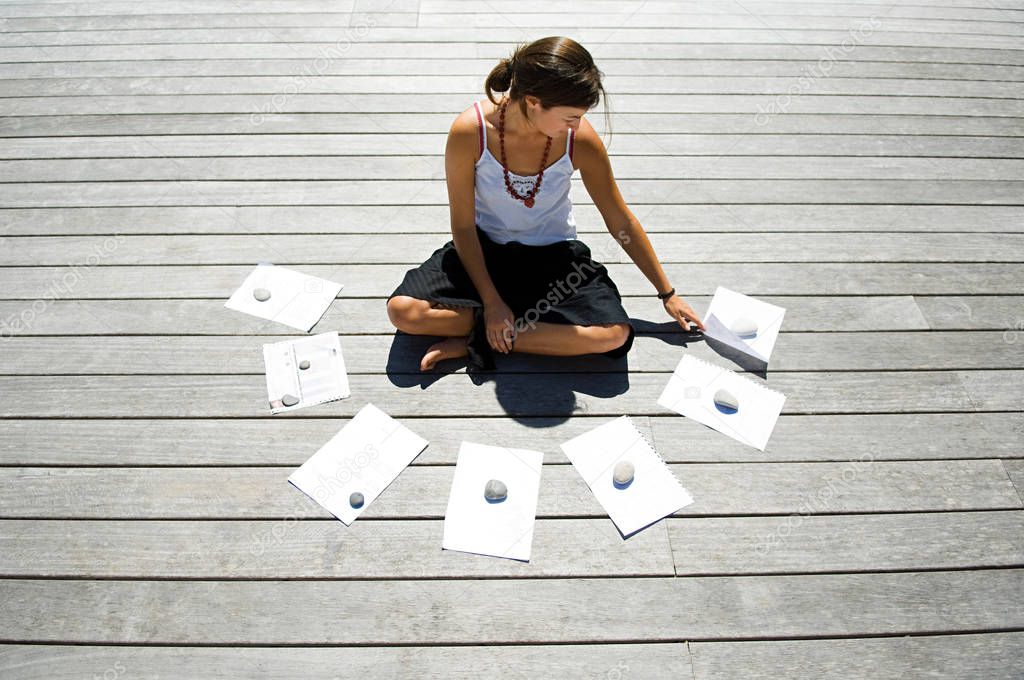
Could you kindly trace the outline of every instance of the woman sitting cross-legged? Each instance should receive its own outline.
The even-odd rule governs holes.
[[[590,249],[577,238],[569,188],[576,168],[610,232],[656,290],[668,315],[688,331],[691,322],[701,329],[705,327],[688,304],[676,296],[643,229],[618,192],[604,144],[584,116],[604,94],[600,73],[588,51],[570,38],[548,37],[520,47],[492,70],[485,83],[486,102],[476,102],[457,117],[450,130],[444,155],[453,237],[418,267],[409,270],[386,304],[390,320],[401,332],[445,337],[428,349],[421,361],[420,370],[431,370],[439,360],[468,356],[470,370],[494,369],[494,353],[522,352],[563,356],[598,353],[613,357],[623,357],[633,345],[634,331],[616,286],[603,265],[592,259]],[[491,92],[508,92],[496,101]]]

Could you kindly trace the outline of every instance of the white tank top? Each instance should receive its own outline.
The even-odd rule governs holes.
[[[478,119],[481,155],[475,165],[475,220],[478,227],[492,240],[498,243],[517,241],[526,245],[544,245],[576,238],[576,225],[569,196],[573,168],[571,156],[575,133],[570,127],[564,154],[556,162],[545,169],[540,189],[536,195],[533,207],[527,208],[523,201],[513,198],[506,189],[502,164],[490,153],[486,143],[486,127],[480,101],[474,102]],[[517,193],[525,195],[535,186],[537,175],[521,176],[509,171],[509,179]]]

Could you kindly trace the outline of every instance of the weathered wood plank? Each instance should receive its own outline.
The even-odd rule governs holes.
[[[273,206],[111,207],[65,209],[44,207],[0,210],[0,232],[5,235],[174,234],[389,233],[429,233],[450,234],[450,212],[447,204],[431,206]],[[648,233],[781,232],[797,231],[944,232],[966,233],[984,231],[1017,232],[1024,217],[1024,208],[1016,206],[842,205],[774,205],[768,204],[704,203],[691,205],[663,204],[645,206],[635,213]],[[607,229],[595,205],[573,205],[579,234],[607,234]]]
[[[1018,264],[988,263],[983,264],[819,263],[813,266],[791,263],[761,263],[754,267],[738,264],[667,264],[663,268],[683,297],[711,295],[722,282],[743,281],[743,293],[754,296],[789,295],[803,296],[866,295],[1019,295],[1024,286],[1024,273]],[[252,266],[163,266],[159,267],[115,266],[88,267],[90,253],[81,253],[78,267],[52,267],[0,268],[0,299],[15,300],[90,299],[212,298],[226,300],[252,270]],[[411,266],[342,264],[336,266],[308,265],[299,268],[302,272],[343,283],[339,298],[386,297],[393,292]],[[607,270],[623,296],[653,295],[655,289],[635,266],[610,263]],[[115,243],[105,252],[117,250]],[[424,261],[431,254],[423,251]]]
[[[3,113],[8,116],[90,114],[245,113],[258,126],[260,113],[325,113],[358,109],[367,113],[407,111],[410,105],[408,94],[358,93],[343,94],[299,94],[275,99],[273,94],[233,95],[152,95],[148,96],[118,95],[27,97],[0,99]],[[1024,100],[922,96],[893,96],[823,95],[808,94],[792,98],[785,113],[849,114],[854,113],[920,115],[930,115],[938,111],[948,116],[1004,116],[1021,117],[1024,113]],[[616,110],[628,113],[648,112],[695,113],[745,113],[751,116],[751,124],[756,126],[755,116],[778,105],[776,95],[730,94],[649,95],[624,93],[616,96]],[[455,93],[435,93],[428,91],[416,95],[416,106],[424,112],[452,114],[465,108],[478,98],[479,80],[473,89]],[[10,55],[0,52],[0,58],[11,59]]]
[[[668,520],[668,527],[677,575],[706,575],[950,569],[1023,566],[1024,560],[1024,511],[952,513],[806,516],[797,513],[784,518],[693,518]]]
[[[443,159],[438,156],[396,155],[390,156],[242,157],[188,158],[140,158],[120,159],[115,166],[107,159],[0,160],[0,182],[82,182],[117,181],[354,180],[372,178],[387,180],[430,180],[443,171]],[[778,158],[774,157],[672,157],[651,155],[614,158],[615,175],[619,180],[712,178],[717,179],[745,179],[752,176],[751,167],[758,167],[757,176],[766,179],[810,179],[995,180],[1024,176],[1024,159],[900,159],[825,157]],[[893,147],[892,152],[907,152]]]
[[[0,266],[65,266],[82,262],[82,253],[103,253],[102,265],[239,265],[269,260],[282,265],[328,264],[338,263],[418,265],[428,254],[452,238],[451,232],[434,234],[280,235],[84,236],[0,237]],[[650,238],[661,263],[859,262],[1024,262],[1024,234],[884,233],[865,238],[864,233],[832,233],[652,234]],[[629,256],[613,239],[600,233],[583,239],[590,245],[594,259],[606,263],[631,263]]]
[[[490,560],[458,552],[440,550],[443,524],[440,520],[356,522],[350,529],[336,521],[190,521],[0,520],[0,573],[5,578],[203,578],[264,579],[293,578],[380,579],[636,576],[663,576],[676,575],[720,575],[918,570],[1021,566],[1024,562],[1024,514],[1020,511],[917,513],[913,514],[671,519],[624,541],[608,520],[538,520],[530,563]]]
[[[790,5],[787,11],[766,11],[758,3],[758,14],[721,11],[694,12],[695,6],[688,6],[685,11],[638,11],[630,4],[620,5],[616,11],[599,12],[592,10],[529,11],[518,7],[513,13],[515,24],[522,28],[603,28],[619,26],[633,29],[676,27],[715,29],[735,28],[740,29],[763,28],[818,30],[846,30],[861,27],[871,28],[871,14],[866,8],[848,4],[838,8],[835,14],[802,11],[814,5]],[[127,29],[244,28],[281,27],[332,27],[347,28],[358,24],[368,13],[317,11],[261,12],[255,15],[199,14],[173,14],[13,17],[8,20],[7,30],[14,32],[45,31],[103,31]],[[961,10],[965,17],[931,16],[926,11],[908,17],[904,12],[885,12],[884,21],[874,18],[884,29],[919,33],[948,32],[968,34],[1015,35],[1019,33],[1019,18],[1013,12],[994,8],[981,15],[994,17],[983,21]],[[388,7],[387,12],[373,12],[374,23],[369,25],[436,27],[453,26],[487,28],[494,24],[492,14],[475,12],[471,5],[445,12],[419,11],[413,5],[406,12]]]
[[[127,29],[121,30],[12,32],[0,35],[0,47],[30,47],[139,44],[252,43],[332,42],[343,38],[385,48],[397,43],[466,43],[484,38],[489,42],[508,44],[522,38],[522,29],[503,24],[495,26],[492,18],[483,26],[412,27],[391,27],[366,23],[348,30],[351,35],[340,35],[338,29],[315,27],[198,28],[194,29]],[[850,38],[850,30],[857,28],[856,22],[850,22],[841,29],[789,28],[765,28],[763,22],[758,27],[747,29],[690,27],[641,28],[619,27],[581,27],[574,30],[575,39],[585,45],[589,43],[692,43],[696,42],[769,44],[794,43],[837,45]],[[858,35],[862,44],[878,46],[896,46],[1019,49],[1019,37],[1012,35],[983,35],[886,30],[886,22],[881,22],[881,30],[861,30]]]
[[[964,678],[984,678],[994,680],[1013,680],[1019,676],[1019,661],[1024,651],[1024,632],[967,635],[856,639],[802,640],[767,642],[698,642],[687,645],[692,657],[694,680],[726,680],[739,677],[755,680],[765,680],[784,677],[794,680],[897,680],[908,677],[953,680]]]
[[[279,205],[293,203],[304,205],[425,205],[446,203],[447,188],[443,179],[430,180],[280,180],[105,182],[77,182],[70,193],[67,185],[59,182],[44,182],[4,185],[0,198],[0,208],[57,207],[224,205]],[[981,181],[961,180],[839,180],[685,179],[681,180],[627,179],[617,183],[632,205],[733,201],[748,203],[803,203],[807,204],[868,203],[1021,205],[1024,194],[1024,180]],[[580,178],[572,178],[574,200],[582,204],[593,203]]]
[[[126,78],[66,78],[62,77],[11,79],[5,83],[4,97],[33,97],[155,95],[273,95],[296,87],[295,76],[260,76],[219,78],[165,76]],[[603,80],[606,88],[623,96],[656,93],[668,95],[785,95],[796,79],[790,76],[727,76],[641,75],[620,76],[610,73]],[[303,94],[372,93],[390,94],[421,89],[426,92],[479,93],[483,73],[461,75],[401,74],[384,77],[377,75],[330,75],[310,74],[302,84]],[[821,78],[809,86],[809,94],[816,96],[856,96],[943,97],[948,95],[951,82],[933,79]],[[990,80],[956,81],[957,96],[999,99],[1018,99],[1024,92],[1020,83]],[[1004,36],[992,36],[994,41]]]
[[[260,335],[295,336],[294,330],[279,324],[243,314],[226,313],[222,300],[52,300],[43,314],[21,301],[0,301],[0,338],[57,335],[238,335]],[[910,296],[822,297],[766,297],[766,301],[786,307],[785,331],[898,331],[925,330],[929,327]],[[342,305],[332,305],[310,333],[337,331],[343,334],[394,334],[395,330],[386,313],[384,298],[351,298]],[[622,298],[623,305],[643,333],[677,332],[657,298],[626,296]],[[999,319],[1019,309],[1022,297],[1000,296],[991,298],[971,297],[976,309],[983,305]],[[967,330],[1004,330],[1004,324],[994,319],[990,323],[979,316],[976,321],[957,319],[939,326]],[[700,315],[707,310],[710,300],[707,296],[690,296],[687,301]]]
[[[134,337],[9,338],[0,357],[0,375],[124,375],[169,374],[218,375],[263,374],[265,368],[261,344],[281,340],[271,336],[146,336]],[[883,334],[851,333],[782,333],[771,358],[771,371],[832,371],[988,369],[1015,369],[1024,366],[1024,342],[1006,342],[1002,331],[931,331]],[[385,361],[399,365],[415,365],[436,338],[387,335],[345,336],[341,342],[348,374],[381,374],[386,368]],[[702,360],[730,364],[699,338],[662,334],[637,336],[628,358],[629,372],[672,372],[678,363],[680,346]],[[514,354],[501,363],[503,371],[531,373],[589,372],[602,369],[593,357],[554,357]],[[605,361],[605,370],[618,370],[618,366]],[[386,359],[383,348],[390,347]]]
[[[515,417],[593,415],[665,415],[667,410],[655,402],[668,379],[668,373],[625,373],[626,362],[594,356],[595,370],[615,372],[522,374],[495,372],[486,376],[461,373],[419,374],[418,364],[388,366],[389,375],[349,375],[353,398],[282,414],[277,417],[328,417],[351,416],[369,400],[394,417],[459,414],[479,417],[510,416]],[[186,418],[233,417],[261,417],[269,415],[264,375],[39,376],[0,376],[0,392],[18,396],[0,403],[0,418],[42,417],[46,418],[163,417]],[[770,388],[787,395],[784,414],[961,412],[1019,410],[1019,370],[988,371],[958,371],[812,372],[771,374]],[[990,393],[983,399],[978,392],[981,386]]]
[[[674,572],[667,531],[663,523],[626,541],[607,520],[540,520],[535,524],[530,563],[495,559],[441,549],[444,522],[439,520],[358,522],[347,528],[339,521],[180,522],[118,521],[0,521],[0,573],[3,577],[204,578],[261,579],[329,578],[334,579],[397,579],[614,576],[621,577],[671,576]]]
[[[0,441],[0,466],[300,466],[310,453],[294,448],[294,442],[327,442],[345,423],[347,419],[261,419],[197,419],[185,421],[166,419],[10,420],[3,423],[5,435]],[[1017,442],[1024,431],[1024,413],[938,414],[781,416],[773,435],[771,462],[806,461],[853,461],[868,453],[875,460],[905,460],[1003,458],[1006,466],[1018,465],[1011,459],[1021,455]],[[454,465],[461,440],[474,441],[483,431],[492,441],[501,441],[512,448],[541,448],[547,464],[566,462],[559,448],[539,444],[538,434],[549,442],[564,442],[604,422],[604,417],[542,418],[476,418],[445,416],[410,419],[405,423],[431,443],[412,465]],[[631,417],[635,425],[652,441],[666,462],[765,462],[766,455],[694,422],[671,415]],[[939,429],[945,433],[942,439],[933,436]],[[193,434],[183,439],[182,431]]]
[[[567,680],[587,680],[597,677],[614,678],[627,671],[652,680],[674,680],[692,675],[687,649],[684,643],[631,644],[557,645],[376,647],[317,647],[289,648],[112,646],[0,645],[0,669],[9,680],[78,680],[120,671],[138,677],[189,677],[216,680],[337,680],[341,668],[346,675],[411,680],[441,676],[455,680],[478,679],[482,667],[501,667],[502,677],[528,680],[549,674]]]
[[[105,61],[25,62],[0,62],[0,78],[170,77],[177,76],[209,77],[218,76],[293,76],[305,73],[320,75],[397,75],[417,72],[426,75],[479,75],[489,73],[497,60],[489,58],[446,59],[397,57],[377,60],[363,58],[326,60],[318,63],[315,70],[307,70],[301,59],[265,59],[234,60],[217,58],[138,61],[118,60]],[[815,61],[807,59],[667,59],[649,60],[603,58],[600,62],[601,71],[610,76],[734,76],[803,77]],[[828,78],[890,78],[980,81],[1024,81],[1024,70],[1019,66],[995,64],[957,64],[955,70],[947,64],[922,61],[853,61],[854,53],[829,65]],[[6,27],[53,21],[52,16],[44,19],[12,18],[7,20]],[[151,15],[120,15],[122,22],[154,21]],[[198,15],[176,15],[175,20],[200,21]],[[83,17],[67,17],[57,20],[74,21],[90,20]],[[813,10],[816,5],[803,5],[800,11]],[[155,15],[163,20],[169,15]]]
[[[1003,464],[1005,471],[1013,484],[1019,496],[1024,500],[1024,462],[1017,460],[1004,460]]]
[[[1016,141],[1012,137],[1020,135],[1020,122],[1014,118],[991,116],[954,116],[933,114],[911,117],[873,113],[822,115],[792,113],[771,117],[760,130],[750,115],[719,113],[664,114],[616,111],[611,128],[615,135],[608,139],[602,114],[588,118],[595,129],[605,137],[611,153],[624,154],[626,145],[612,140],[631,131],[650,131],[662,135],[690,134],[695,137],[692,148],[704,148],[722,138],[722,130],[746,130],[757,135],[732,134],[736,149],[758,149],[760,134],[789,134],[828,135],[832,143],[847,135],[900,136],[907,145],[930,143],[916,138],[938,135],[954,136],[1001,137],[1012,153]],[[37,137],[63,137],[136,134],[141,135],[282,134],[378,134],[384,131],[399,135],[414,133],[429,135],[445,133],[454,116],[455,109],[447,113],[376,113],[370,123],[365,115],[342,112],[328,114],[306,113],[270,113],[254,119],[250,113],[200,113],[121,115],[86,114],[13,116],[6,112],[0,119],[0,137],[10,138]],[[971,140],[950,140],[970,150]],[[975,148],[989,146],[988,140],[977,140]],[[1004,153],[996,149],[990,156],[999,157]],[[133,62],[106,62],[123,66]],[[711,138],[702,142],[700,134]]]
[[[0,618],[9,641],[60,642],[153,642],[185,644],[404,644],[569,642],[728,638],[761,639],[767,629],[774,636],[835,636],[1005,629],[1024,624],[1018,597],[1024,585],[1023,571],[1002,569],[982,571],[782,577],[631,579],[334,582],[328,581],[222,582],[9,580],[0,582],[0,593],[7,604]],[[299,602],[317,602],[313,608],[295,606]],[[505,603],[495,612],[493,602]]]
[[[1020,177],[1020,159],[1024,157],[1024,138],[985,136],[892,135],[742,134],[682,134],[633,132],[638,128],[614,126],[608,142],[617,178],[750,176],[750,168],[757,167],[759,177],[794,176],[803,168],[802,178],[864,177],[891,178],[963,178],[1000,179],[991,172],[1003,171],[1002,178]],[[7,162],[2,164],[4,181],[37,181],[48,168],[63,168],[66,176],[54,180],[81,181],[87,169],[94,174],[93,181],[127,178],[150,179],[175,171],[203,176],[215,171],[237,175],[245,172],[240,163],[282,163],[281,173],[298,173],[289,163],[301,162],[314,164],[302,178],[329,178],[328,173],[341,174],[357,156],[369,175],[397,178],[432,178],[443,169],[443,153],[447,134],[433,131],[421,133],[267,134],[251,121],[239,125],[238,134],[178,135],[10,137],[0,152],[0,159],[57,159],[63,162]],[[403,174],[395,159],[416,162]],[[262,165],[251,171],[253,179],[270,171]],[[109,158],[136,158],[137,162],[110,163]],[[132,170],[144,168],[154,177],[139,177]]]
[[[771,460],[852,460],[867,453],[877,460],[898,459],[1019,457],[1020,451],[1016,443],[1024,430],[1024,415],[1017,413],[972,414],[913,414],[780,417],[773,434]],[[741,460],[764,460],[758,453],[688,419],[663,416],[650,418],[655,445],[662,452],[680,448],[677,442],[689,442],[688,451],[672,454],[692,461]],[[934,433],[942,430],[942,439],[935,438]]]
[[[860,460],[841,463],[738,463],[669,465],[674,473],[696,500],[675,516],[911,512],[962,510],[1020,510],[1021,501],[998,460],[874,461],[867,452]],[[294,467],[174,468],[29,468],[1,468],[0,515],[9,519],[276,519],[286,521],[332,517],[329,513],[285,481]],[[420,465],[407,468],[362,515],[361,519],[441,519],[444,515],[453,467]],[[563,464],[545,466],[536,515],[541,518],[608,517],[573,466]],[[293,442],[290,448],[296,458],[311,455],[322,442]],[[534,448],[557,448],[557,441],[535,443]],[[477,441],[490,441],[480,434]]]
[[[0,47],[0,57],[6,62],[84,61],[109,60],[123,61],[177,59],[186,56],[190,59],[316,59],[339,54],[338,39],[351,38],[342,33],[322,42],[301,41],[288,43],[260,42],[216,43],[191,43],[184,54],[181,44],[137,44],[47,45],[43,51],[38,46]],[[835,60],[842,41],[848,34],[834,42],[812,43],[801,37],[762,43],[738,42],[661,43],[646,41],[642,43],[611,41],[590,42],[589,50],[597,63],[616,58],[655,60],[660,59],[685,59],[810,60]],[[892,61],[1024,65],[1024,57],[1013,49],[992,49],[986,45],[979,47],[958,47],[944,43],[937,46],[860,44],[843,58],[858,61]],[[507,56],[510,44],[522,36],[492,42],[489,30],[486,41],[476,34],[467,42],[434,41],[430,45],[430,59],[488,58],[493,62]],[[343,53],[346,59],[401,59],[423,51],[423,43],[410,41],[381,43],[348,40]]]
[[[614,15],[664,15],[685,17],[694,14],[728,15],[737,13],[734,7],[707,2],[695,2],[684,5],[667,1],[654,1],[635,7],[610,0],[595,0],[591,2],[564,2],[557,7],[557,12],[581,11],[586,9]],[[138,12],[141,3],[111,2],[72,3],[65,0],[41,0],[37,3],[3,2],[4,16],[50,17],[71,15],[96,16],[111,14],[130,16]],[[933,0],[929,4],[890,9],[885,15],[896,17],[988,20],[1013,19],[1013,11],[1009,9],[977,8],[964,1]],[[878,3],[851,3],[847,0],[834,0],[834,2],[773,2],[757,3],[758,12],[763,15],[790,14],[856,16],[866,17],[885,5]],[[269,14],[283,13],[298,14],[353,11],[359,9],[354,2],[329,2],[325,0],[291,0],[287,2],[264,0],[252,5],[252,12],[262,18]],[[388,0],[387,12],[434,14],[445,13],[472,14],[481,8],[456,0]],[[175,15],[187,12],[202,15],[210,15],[230,9],[231,4],[214,2],[200,3],[191,0],[186,2],[165,3],[161,8],[164,13]],[[502,10],[507,15],[552,13],[552,6],[538,0],[525,0]]]
[[[914,299],[931,328],[935,329],[979,326],[1002,330],[1004,333],[1003,342],[1016,342],[1021,340],[1022,320],[1021,310],[1024,299],[1016,296],[953,296],[915,296]]]
[[[958,371],[957,374],[960,378],[971,402],[979,411],[1000,410],[1015,411],[1024,409],[1024,399],[1019,388],[1019,384],[1022,374],[1016,371],[994,370],[985,371]],[[1004,390],[1003,387],[1016,382],[1017,390]],[[1019,336],[1013,345],[1019,345],[1021,340]]]

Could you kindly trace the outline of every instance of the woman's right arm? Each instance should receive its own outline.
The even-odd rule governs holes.
[[[445,151],[445,165],[453,241],[460,260],[474,284],[484,305],[488,344],[497,351],[505,353],[511,351],[511,342],[514,338],[514,315],[501,298],[487,270],[475,223],[475,166],[479,145],[479,137],[475,112],[473,107],[459,116],[450,128]]]

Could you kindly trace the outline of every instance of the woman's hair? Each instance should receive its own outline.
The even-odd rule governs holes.
[[[597,105],[604,95],[605,130],[611,133],[607,97],[601,81],[604,74],[598,69],[590,53],[580,44],[568,37],[550,36],[517,46],[510,57],[501,60],[492,70],[485,81],[484,91],[491,103],[499,104],[491,92],[507,92],[510,99],[518,102],[524,117],[527,111],[524,97],[528,95],[536,96],[545,110],[557,106],[589,109]]]

